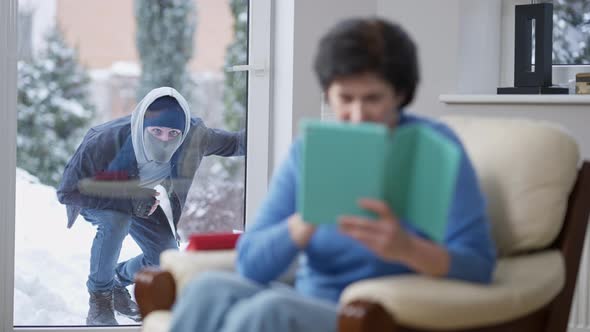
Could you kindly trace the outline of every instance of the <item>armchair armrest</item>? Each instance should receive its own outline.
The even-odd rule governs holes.
[[[177,285],[176,292],[180,293],[186,284],[201,272],[214,270],[219,271],[234,271],[235,265],[236,254],[235,250],[192,251],[183,252],[174,250],[167,250],[161,254],[160,261],[162,269],[171,273]]]
[[[375,304],[381,307],[390,315],[391,323],[416,329],[457,330],[495,325],[515,319],[539,310],[551,302],[563,287],[565,280],[565,270],[563,257],[557,249],[516,257],[504,258],[499,261],[492,285],[482,285],[446,279],[438,279],[415,275],[378,278],[360,281],[351,285],[344,290],[340,300],[342,307],[340,320],[341,324],[367,324],[355,321],[368,319],[360,317],[379,311]],[[349,329],[345,331],[365,331]]]
[[[155,267],[148,267],[150,268],[145,268],[138,272],[135,277],[135,285],[134,294],[140,310],[141,315],[144,319],[151,312],[159,310],[170,310],[172,307],[175,300],[176,289],[176,285],[171,273]]]
[[[234,268],[235,255],[235,250],[211,251],[197,251],[181,252],[174,250],[169,250],[161,253],[161,267],[157,268],[153,267],[144,269],[137,273],[135,280],[135,296],[143,318],[154,311],[161,310],[171,310],[177,295],[190,280],[200,273],[209,270],[221,270],[232,271]]]
[[[160,332],[169,331],[170,329],[172,318],[172,313],[169,311],[162,310],[151,312],[149,316],[144,318],[141,330],[143,332]]]

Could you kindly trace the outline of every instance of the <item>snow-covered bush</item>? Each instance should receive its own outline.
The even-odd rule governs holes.
[[[88,90],[89,76],[83,67],[79,64],[76,50],[67,45],[59,29],[55,27],[46,37],[47,46],[29,62],[20,61],[18,65],[17,160],[18,166],[34,174],[45,184],[55,185],[60,181],[65,164],[72,155],[94,116],[94,106],[90,104]]]

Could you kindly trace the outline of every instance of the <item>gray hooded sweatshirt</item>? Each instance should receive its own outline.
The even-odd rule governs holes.
[[[131,119],[131,137],[136,159],[138,164],[140,182],[140,186],[146,188],[153,188],[159,184],[170,175],[171,168],[170,163],[170,159],[176,150],[181,146],[189,131],[190,127],[190,109],[186,100],[174,88],[168,87],[162,87],[153,90],[149,93],[141,100],[132,114]],[[157,99],[164,96],[170,96],[176,99],[184,112],[185,118],[185,127],[180,136],[173,140],[166,142],[161,142],[149,134],[143,127],[145,114],[149,106]],[[164,156],[164,160],[157,161],[154,155],[160,155]]]

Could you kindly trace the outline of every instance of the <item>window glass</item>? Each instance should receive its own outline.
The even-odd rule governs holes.
[[[554,0],[554,13],[553,17],[554,23],[554,31],[553,64],[590,64],[590,1],[584,0]]]
[[[106,1],[100,0],[19,0],[18,125],[17,140],[14,326],[52,326],[115,325],[89,317],[89,293],[96,295],[94,299],[104,300],[105,290],[121,284],[120,298],[125,298],[125,288],[133,298],[132,275],[139,265],[153,264],[163,249],[177,247],[177,232],[181,251],[192,233],[229,232],[243,230],[245,193],[245,127],[247,115],[247,72],[227,72],[226,67],[247,63],[249,14],[247,0]],[[195,127],[168,161],[154,163],[155,157],[140,165],[130,133],[122,124],[148,92],[160,86],[172,86],[186,99]],[[167,103],[165,116],[154,111],[154,125],[183,130],[184,118],[173,112]],[[162,209],[145,218],[139,217],[151,198],[138,195],[155,186]],[[165,151],[163,140],[140,131],[145,151]],[[139,324],[119,312],[113,312],[116,324]],[[180,221],[174,226],[174,216],[178,216],[176,202],[182,207]],[[68,229],[68,219],[81,212]],[[71,203],[69,211],[59,200]],[[116,263],[114,269],[104,266]]]

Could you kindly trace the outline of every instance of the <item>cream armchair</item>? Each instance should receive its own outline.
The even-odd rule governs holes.
[[[448,117],[441,120],[455,130],[464,143],[477,171],[480,183],[488,198],[488,207],[499,258],[492,285],[486,286],[450,280],[434,279],[416,275],[369,279],[352,284],[343,292],[340,301],[339,331],[547,331],[555,332],[566,331],[590,208],[590,163],[580,163],[577,143],[560,128],[547,123],[527,120],[471,117]],[[211,269],[232,270],[235,256],[233,251],[183,253],[166,251],[161,258],[161,270],[145,270],[137,276],[136,296],[144,317],[144,331],[166,331],[170,320],[170,310],[175,297],[189,280],[201,271]]]
[[[200,252],[182,252],[169,250],[161,254],[160,261],[160,268],[143,269],[136,277],[135,296],[144,319],[142,331],[168,331],[171,315],[169,310],[172,306],[176,297],[190,280],[201,272],[208,270],[227,271],[234,271],[235,251],[231,250]]]

